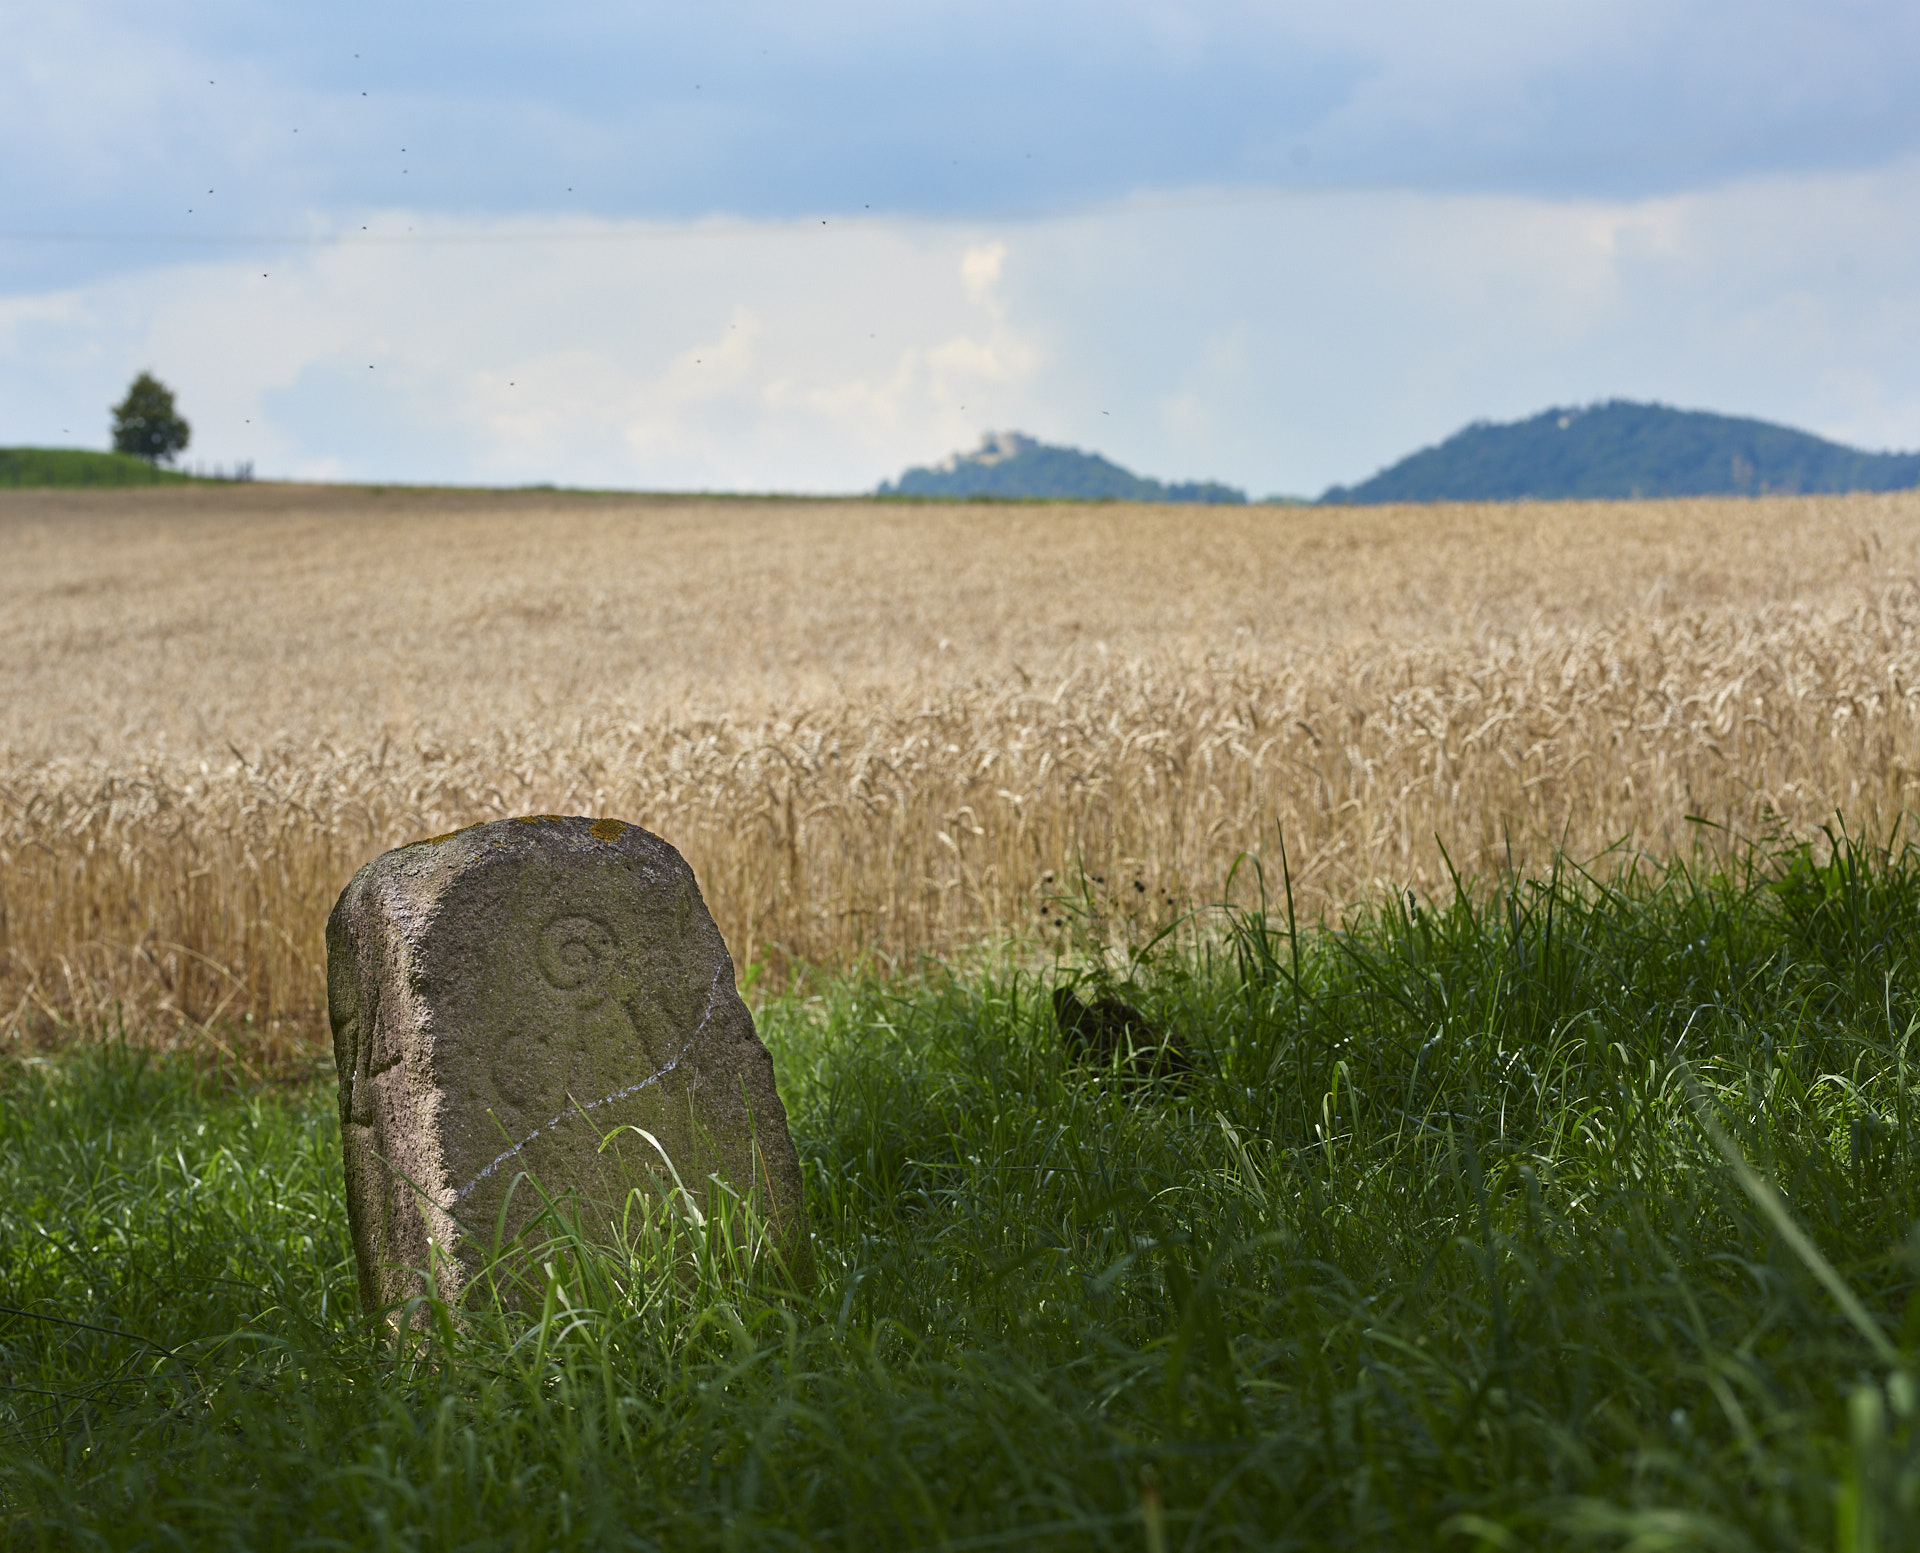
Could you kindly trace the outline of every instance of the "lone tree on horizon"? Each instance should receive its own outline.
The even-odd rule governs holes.
[[[113,447],[116,452],[133,455],[157,464],[169,464],[189,444],[190,424],[177,413],[173,392],[148,372],[142,371],[134,380],[124,400],[113,408]]]

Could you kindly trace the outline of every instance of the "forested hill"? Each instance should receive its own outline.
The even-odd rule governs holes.
[[[1512,424],[1475,423],[1434,447],[1418,451],[1356,486],[1331,488],[1320,499],[1330,504],[1576,498],[1617,498],[1902,489],[1920,484],[1920,453],[1869,453],[1765,421],[1618,400],[1582,409],[1554,409]]]
[[[1020,433],[988,433],[974,452],[952,455],[935,466],[909,468],[897,481],[883,482],[876,493],[882,496],[1036,498],[1091,500],[1109,499],[1157,502],[1245,503],[1245,492],[1216,482],[1166,483],[1136,475],[1103,457],[1067,447],[1048,445]]]

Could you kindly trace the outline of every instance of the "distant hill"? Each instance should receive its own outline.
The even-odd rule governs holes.
[[[0,448],[0,488],[111,486],[115,487],[188,482],[190,475],[161,468],[142,459],[123,454],[74,449]]]
[[[1245,503],[1245,491],[1214,482],[1165,483],[1137,475],[1103,457],[1067,447],[1048,445],[1020,433],[986,433],[977,451],[952,455],[934,466],[910,468],[897,481],[883,482],[876,493],[883,496],[1035,498],[1090,500],[1107,499],[1154,502]]]
[[[1920,485],[1920,453],[1869,453],[1763,421],[1618,400],[1581,409],[1551,409],[1529,419],[1508,424],[1475,423],[1434,447],[1418,451],[1356,486],[1330,488],[1319,500],[1332,504],[1580,498],[1612,498],[1894,490]]]

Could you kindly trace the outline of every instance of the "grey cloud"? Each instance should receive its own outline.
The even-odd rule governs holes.
[[[1794,0],[1702,0],[1593,7],[1484,0],[1440,7],[1404,0],[1370,6],[1081,4],[613,6],[476,7],[349,0],[323,8],[207,0],[156,13],[129,0],[79,0],[63,7],[14,7],[12,45],[0,65],[0,134],[9,146],[0,194],[15,229],[222,235],[350,226],[367,209],[659,218],[885,214],[943,217],[1060,214],[1142,191],[1195,187],[1400,188],[1634,198],[1769,172],[1874,166],[1920,146],[1920,10],[1895,2],[1809,7]],[[117,263],[110,252],[11,245],[0,251],[0,283],[32,284]]]

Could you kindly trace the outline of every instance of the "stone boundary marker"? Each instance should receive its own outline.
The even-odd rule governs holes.
[[[348,1206],[363,1302],[371,1314],[421,1291],[418,1270],[432,1264],[441,1297],[456,1301],[484,1265],[504,1202],[508,1241],[542,1208],[527,1172],[554,1198],[570,1197],[589,1232],[609,1230],[636,1188],[658,1197],[674,1186],[660,1149],[704,1212],[713,1208],[712,1174],[753,1206],[798,1278],[810,1275],[810,1250],[799,1163],[774,1081],[772,1060],[735,988],[733,962],[683,857],[663,839],[614,819],[533,816],[484,824],[387,852],[362,867],[343,892],[327,923],[327,992],[337,1068]]]

